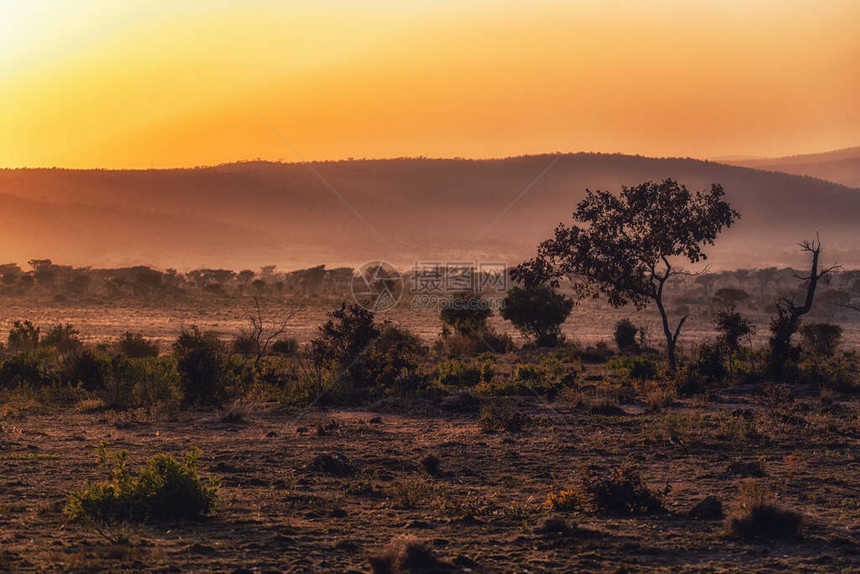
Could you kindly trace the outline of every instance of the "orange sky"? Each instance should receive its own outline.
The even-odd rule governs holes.
[[[491,157],[564,150],[597,116],[604,114],[569,150],[705,157],[786,155],[860,145],[860,1],[578,2],[345,1],[323,0],[294,2],[32,1],[0,1],[0,166],[155,167],[202,165],[254,158],[291,161],[298,159],[254,113],[260,114],[306,159],[409,156]]]

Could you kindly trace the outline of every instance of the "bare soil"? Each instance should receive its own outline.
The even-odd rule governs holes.
[[[404,534],[426,541],[453,571],[492,572],[734,571],[738,572],[853,571],[860,569],[860,409],[854,398],[826,405],[815,395],[774,407],[754,398],[753,389],[737,387],[720,393],[707,402],[683,400],[654,414],[635,404],[623,404],[624,414],[604,417],[560,400],[551,406],[537,399],[519,401],[514,407],[529,416],[523,432],[482,433],[477,414],[454,414],[429,403],[398,411],[295,411],[272,404],[247,405],[229,422],[219,411],[196,411],[150,421],[127,413],[69,411],[21,413],[7,407],[0,435],[0,571],[259,572],[368,572],[368,556]],[[221,479],[221,499],[215,515],[198,522],[110,527],[101,532],[67,522],[62,510],[69,492],[107,476],[96,464],[95,448],[103,439],[129,452],[134,465],[161,451],[179,456],[192,447],[202,448],[201,474]],[[666,512],[614,518],[582,507],[563,514],[577,528],[565,536],[535,532],[549,492],[569,487],[586,468],[607,470],[628,463],[636,464],[649,488],[663,497]],[[758,463],[763,475],[756,479],[773,492],[781,506],[804,514],[802,537],[795,540],[746,542],[729,537],[724,520],[694,520],[685,514],[707,495],[717,496],[728,513],[734,512],[747,465],[734,463]],[[438,473],[431,477],[419,463],[431,451],[441,459]],[[344,464],[328,471],[313,463],[318,455],[332,455]]]

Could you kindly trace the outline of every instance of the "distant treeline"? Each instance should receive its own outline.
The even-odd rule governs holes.
[[[16,263],[0,264],[0,296],[21,298],[30,297],[48,298],[60,302],[112,299],[153,299],[195,297],[227,297],[260,296],[289,298],[311,296],[349,297],[354,273],[353,268],[343,267],[330,269],[323,265],[292,271],[280,272],[273,264],[257,270],[197,269],[182,273],[174,269],[159,270],[146,266],[100,269],[56,264],[47,259],[29,260],[26,270]],[[799,295],[798,269],[772,267],[752,270],[747,269],[677,276],[669,301],[677,310],[684,311],[684,307],[717,306],[734,306],[740,309],[770,313],[777,298]],[[823,314],[837,313],[842,306],[860,304],[860,270],[843,270],[835,272],[830,283],[822,288],[816,296],[816,309]],[[406,292],[416,282],[410,271],[402,277]]]

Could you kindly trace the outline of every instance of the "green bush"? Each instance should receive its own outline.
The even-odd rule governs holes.
[[[168,455],[160,454],[151,458],[137,475],[129,468],[127,451],[112,453],[105,442],[98,449],[100,467],[107,468],[112,465],[110,471],[111,479],[107,482],[93,484],[88,482],[85,490],[70,493],[65,512],[71,521],[94,524],[128,521],[132,522],[198,519],[213,512],[218,498],[218,480],[213,478],[205,481],[197,474],[197,464],[200,454],[199,449],[191,450],[181,462]]]
[[[449,360],[438,365],[438,380],[441,385],[456,387],[472,387],[481,382],[483,369],[478,367],[454,360]]]

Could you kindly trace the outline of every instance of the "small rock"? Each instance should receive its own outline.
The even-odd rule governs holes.
[[[722,519],[724,515],[721,501],[714,496],[707,496],[692,508],[688,513],[689,518],[701,520],[717,520]]]

